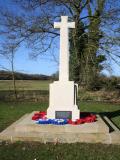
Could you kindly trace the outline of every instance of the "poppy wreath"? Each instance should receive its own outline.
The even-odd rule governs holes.
[[[52,124],[57,125],[63,125],[68,124],[68,120],[66,119],[53,119]]]
[[[35,123],[40,124],[50,124],[59,125],[63,125],[68,124],[68,120],[66,119],[40,119],[35,121],[37,122]]]
[[[47,117],[46,118],[47,113],[43,111],[41,111],[39,112],[34,114],[32,118],[32,120],[33,120],[46,119]]]
[[[51,120],[49,119],[40,119],[35,122],[38,124],[51,124]]]
[[[47,115],[46,112],[41,112],[41,111],[39,112],[34,114],[32,118],[32,120],[35,120],[37,124],[47,124],[62,125],[69,124],[73,125],[77,125],[85,123],[91,123],[96,121],[96,115],[95,115],[88,113],[87,114],[87,115],[79,119],[77,119],[74,121],[73,121],[70,119],[47,119]],[[81,115],[83,114],[85,113],[81,113]]]

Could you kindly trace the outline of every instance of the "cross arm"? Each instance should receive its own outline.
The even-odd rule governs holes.
[[[68,22],[68,27],[71,28],[75,28],[75,22],[70,22],[69,24]]]
[[[54,28],[60,28],[61,27],[61,23],[59,22],[54,22]]]

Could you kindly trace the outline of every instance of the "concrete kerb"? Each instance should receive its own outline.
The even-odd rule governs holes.
[[[109,117],[103,116],[103,118],[108,125],[113,129],[113,131],[120,133],[120,132],[119,128],[108,118]]]

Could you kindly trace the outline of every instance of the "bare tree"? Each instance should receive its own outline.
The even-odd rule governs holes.
[[[70,20],[74,20],[76,23],[76,28],[73,32],[72,38],[74,43],[76,58],[81,60],[76,63],[79,68],[89,68],[90,62],[95,68],[94,64],[99,55],[105,55],[107,59],[111,57],[113,59],[117,60],[117,63],[119,63],[117,58],[113,57],[119,57],[119,52],[114,52],[112,51],[115,46],[119,46],[120,41],[119,37],[120,19],[119,15],[120,11],[120,5],[119,0],[113,1],[115,0],[34,0],[28,0],[30,1],[22,0],[11,0],[13,6],[18,8],[20,12],[16,13],[12,10],[4,9],[1,8],[0,13],[0,33],[5,39],[9,39],[11,35],[16,36],[17,40],[17,44],[26,44],[28,48],[32,49],[32,57],[36,57],[39,55],[44,53],[53,47],[55,42],[59,36],[59,32],[53,28],[53,22],[59,20],[61,15],[68,15],[70,18]],[[79,45],[79,40],[85,40],[85,44]],[[81,32],[79,38],[78,37],[78,32]],[[80,47],[83,47],[82,52],[80,51]],[[79,27],[83,24],[82,28]],[[112,32],[110,36],[109,32]],[[81,69],[80,71],[79,75],[81,73]],[[89,82],[89,78],[87,81]],[[82,65],[78,64],[81,63]]]
[[[15,72],[14,62],[15,58],[15,54],[17,50],[17,46],[18,47],[16,43],[7,42],[3,44],[2,43],[2,47],[0,51],[0,55],[8,60],[10,64],[11,68],[12,69],[8,69],[6,70],[11,71],[12,76],[13,88],[15,99],[17,99],[17,91],[16,87]],[[6,69],[6,67],[2,67],[5,69]]]

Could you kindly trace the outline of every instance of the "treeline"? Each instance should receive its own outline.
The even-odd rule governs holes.
[[[50,80],[51,78],[51,76],[36,74],[29,74],[17,72],[15,72],[15,80]],[[10,71],[6,71],[2,70],[0,72],[0,80],[12,80],[12,73]]]
[[[104,75],[99,75],[96,79],[96,80],[91,83],[89,88],[86,88],[86,84],[84,83],[80,84],[82,83],[76,82],[78,83],[80,87],[85,88],[87,89],[85,90],[99,90],[103,89],[108,90],[120,89],[120,77],[116,77],[114,76],[108,77]],[[51,75],[51,76],[46,75],[34,74],[29,74],[17,72],[15,72],[15,80],[58,80],[58,72],[55,72],[57,73]],[[12,73],[10,71],[6,71],[2,70],[0,72],[0,80],[12,80]]]
[[[86,86],[86,83],[82,82],[84,83],[78,82],[80,81],[75,81],[78,85],[79,83],[80,88],[83,88],[87,90],[91,90],[96,91],[104,89],[106,90],[110,90],[119,89],[120,91],[120,76],[112,76],[108,77],[102,74],[99,74],[94,81],[91,82],[89,87]],[[58,71],[52,75],[51,76],[53,80],[58,80],[59,71],[58,73]]]
[[[92,82],[88,90],[97,90],[95,91],[100,90],[104,90],[102,89],[107,90],[117,90],[115,89],[120,90],[120,77],[113,76],[109,77],[108,77],[104,75],[99,75],[96,79],[96,80]],[[81,85],[86,88],[85,85],[86,84]]]

